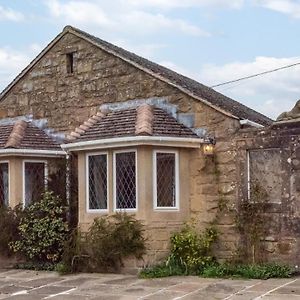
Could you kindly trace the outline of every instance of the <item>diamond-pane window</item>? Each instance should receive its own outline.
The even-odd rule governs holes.
[[[176,158],[176,152],[155,152],[154,161],[155,176],[154,181],[154,185],[155,189],[154,193],[155,201],[155,208],[177,208],[177,198],[178,196],[176,182],[177,173]]]
[[[89,205],[88,210],[107,210],[107,155],[105,154],[98,155],[89,155],[88,158],[88,199],[89,199],[88,204]]]
[[[46,163],[44,162],[24,162],[24,176],[25,188],[24,193],[25,191],[24,200],[24,205],[27,206],[31,203],[40,200],[43,193],[44,193],[46,186],[47,181],[46,174]]]
[[[8,200],[9,194],[9,182],[8,175],[9,177],[8,170],[9,168],[8,163],[6,163],[2,162],[1,164],[0,162],[0,206],[7,206],[9,202]]]
[[[136,209],[136,152],[122,152],[120,153],[115,153],[115,193],[116,209]]]

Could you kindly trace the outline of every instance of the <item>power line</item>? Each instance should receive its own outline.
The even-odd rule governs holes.
[[[256,77],[271,73],[285,69],[290,68],[295,66],[300,65],[300,62],[298,62],[293,64],[292,64],[281,67],[274,69],[266,71],[252,75],[251,75],[244,77],[243,77],[233,80],[221,83],[211,86],[209,87],[213,88],[229,84],[237,82],[244,80],[250,79]]]

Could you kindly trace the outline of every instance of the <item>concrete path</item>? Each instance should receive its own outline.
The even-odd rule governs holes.
[[[300,299],[300,278],[260,280],[242,280],[206,279],[195,277],[172,277],[168,278],[147,280],[143,279],[139,279],[135,276],[129,275],[103,274],[80,274],[68,276],[60,276],[53,272],[41,272],[18,270],[0,270],[0,299],[38,300],[42,299],[65,300],[82,300],[87,299],[91,300],[102,299],[112,300],[151,299],[161,299],[165,300],[172,299],[197,300],[202,299],[209,300],[213,299],[234,300],[242,299],[243,300],[258,299],[269,300],[293,300]]]

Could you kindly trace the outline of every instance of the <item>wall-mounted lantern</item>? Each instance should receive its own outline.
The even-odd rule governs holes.
[[[202,150],[204,155],[206,156],[210,156],[214,155],[215,151],[215,146],[216,142],[214,138],[209,138],[202,146]]]
[[[215,155],[214,154],[215,146],[212,144],[203,144],[202,148],[203,150],[203,154],[207,156]]]

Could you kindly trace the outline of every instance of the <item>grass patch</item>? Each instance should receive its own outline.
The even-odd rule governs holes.
[[[139,275],[142,278],[156,278],[172,276],[189,275],[196,275],[201,277],[210,278],[234,278],[257,279],[282,278],[289,278],[294,274],[293,270],[289,266],[272,263],[265,264],[259,265],[243,265],[219,264],[215,263],[193,272],[192,273],[185,269],[179,266],[170,266],[166,263],[151,268],[147,268],[141,271]]]
[[[203,277],[218,278],[235,278],[258,279],[281,278],[288,278],[292,276],[293,272],[289,266],[272,263],[267,264],[255,265],[239,265],[221,264],[208,267],[204,269],[202,274],[198,274]]]
[[[39,271],[55,271],[56,269],[56,264],[49,262],[26,262],[24,263],[19,263],[14,265],[14,268],[17,269],[21,269]]]

